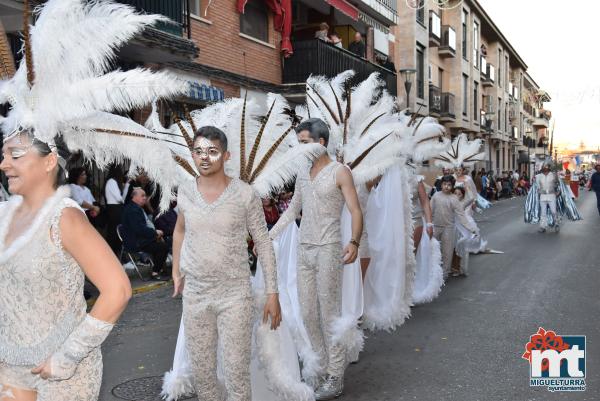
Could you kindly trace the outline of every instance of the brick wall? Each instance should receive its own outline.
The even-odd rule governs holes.
[[[200,56],[196,61],[202,64],[274,84],[281,84],[280,34],[273,29],[273,17],[270,13],[268,46],[240,36],[240,15],[236,8],[236,0],[220,0],[209,7],[207,15],[202,17],[205,21],[192,18],[192,38],[200,49]],[[229,96],[227,86],[222,86],[226,91],[225,96]],[[205,7],[206,2],[202,2],[202,6]]]

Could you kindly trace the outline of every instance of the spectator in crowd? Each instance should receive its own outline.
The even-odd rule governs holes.
[[[387,70],[394,72],[396,72],[396,68],[394,63],[393,62],[389,60],[388,56],[383,55],[379,53],[376,57],[376,59],[377,63]]]
[[[262,203],[268,230],[269,230],[276,224],[278,220],[280,215],[275,203],[275,201],[271,198],[262,198]]]
[[[486,171],[482,171],[478,174],[481,176],[481,186],[480,195],[484,198],[489,200],[490,199],[488,193],[489,185],[490,181],[488,175],[484,172]]]
[[[280,215],[284,213],[288,208],[290,203],[293,196],[293,192],[291,191],[285,191],[279,195],[277,203],[277,208]]]
[[[329,43],[332,41],[329,38],[329,26],[327,23],[323,22],[319,25],[319,30],[315,32],[315,38]]]
[[[126,201],[127,204],[131,199],[133,188],[138,187],[144,189],[148,197],[148,201],[144,207],[144,210],[150,215],[155,216],[159,208],[161,193],[160,187],[158,187],[152,182],[150,180],[146,172],[142,170],[143,171],[139,171],[135,178],[130,184],[130,185]]]
[[[343,45],[341,39],[337,34],[338,33],[332,33],[330,36],[330,42],[335,46],[339,48],[343,48]]]
[[[168,253],[168,247],[164,240],[164,232],[156,229],[151,219],[144,210],[144,207],[148,201],[146,193],[142,188],[134,187],[132,191],[131,201],[126,204],[122,215],[123,241],[125,249],[132,252],[145,252],[152,255],[154,265],[151,279],[159,281],[165,281],[169,279],[160,275],[164,272],[165,263]]]
[[[178,215],[177,210],[177,201],[172,201],[168,210],[164,213],[163,213],[155,219],[155,228],[163,232],[163,237],[168,247],[169,252],[173,251],[172,250],[173,235]]]
[[[80,167],[70,169],[68,180],[71,193],[71,197],[84,211],[93,226],[96,228],[102,227],[104,222],[104,216],[100,217],[101,213],[101,209],[98,205],[90,189],[85,185],[88,177],[85,168]]]
[[[130,183],[126,178],[120,166],[113,165],[109,170],[105,187],[106,212],[107,216],[107,242],[115,254],[119,256],[120,246],[120,242],[116,230],[121,221],[121,216],[126,197],[129,190]]]
[[[360,32],[356,32],[354,36],[354,41],[349,45],[348,50],[358,56],[364,58],[366,57],[366,48],[365,44],[362,39],[362,36]]]
[[[481,194],[483,186],[483,178],[481,172],[476,172],[476,170],[474,168],[472,172],[474,182],[477,190],[477,193]]]
[[[592,190],[595,192],[597,199],[597,206],[599,214],[600,214],[600,163],[595,165],[595,173],[591,176],[590,183],[590,190]]]

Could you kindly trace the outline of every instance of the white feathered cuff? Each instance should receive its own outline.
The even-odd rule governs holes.
[[[66,380],[73,376],[79,363],[93,350],[101,345],[105,340],[115,325],[95,318],[88,314],[84,320],[79,324],[62,345],[50,358],[50,366],[51,372],[49,380],[53,381]]]

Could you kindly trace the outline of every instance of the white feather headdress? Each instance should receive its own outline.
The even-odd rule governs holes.
[[[477,162],[485,160],[485,156],[484,152],[480,152],[482,141],[481,139],[476,139],[472,141],[469,141],[467,135],[462,133],[456,137],[445,151],[435,157],[435,164],[439,167],[451,169],[461,167],[471,167]]]
[[[449,141],[443,142],[444,130],[435,119],[428,118],[417,120],[408,116],[397,108],[396,99],[385,90],[383,82],[375,72],[355,87],[350,88],[350,81],[355,75],[353,71],[346,71],[331,79],[320,77],[310,77],[307,82],[307,105],[297,108],[297,113],[305,118],[315,117],[324,120],[330,128],[329,153],[350,166],[356,184],[362,184],[379,176],[396,163],[403,163],[409,160],[420,162],[440,153],[446,146]]]
[[[229,150],[231,157],[225,166],[226,172],[230,177],[238,177],[252,186],[259,196],[264,197],[282,188],[296,177],[297,173],[323,152],[321,145],[304,145],[299,143],[294,132],[295,121],[290,121],[291,110],[283,97],[275,94],[268,94],[267,105],[260,105],[247,99],[235,98],[220,102],[201,110],[186,112],[186,120],[179,120],[167,130],[161,127],[155,109],[146,124],[158,134],[166,131],[166,137],[177,143],[170,143],[171,149],[178,158],[185,161],[185,180],[198,175],[191,157],[193,133],[200,127],[213,126],[223,131],[227,137]]]
[[[152,180],[163,187],[162,207],[168,206],[177,163],[171,157],[170,152],[152,132],[128,118],[111,113],[123,113],[150,104],[155,98],[166,98],[185,93],[189,85],[167,73],[138,68],[127,71],[111,71],[117,49],[146,27],[167,18],[156,15],[140,15],[130,6],[100,0],[51,0],[36,10],[38,17],[35,26],[30,27],[27,21],[24,31],[24,57],[15,75],[10,79],[0,83],[0,103],[10,102],[11,109],[7,117],[0,121],[1,128],[9,137],[26,131],[40,141],[52,145],[59,136],[71,151],[82,151],[85,158],[93,160],[101,167],[113,162],[130,160],[133,168],[142,167]],[[29,5],[25,0],[25,20],[29,21]]]

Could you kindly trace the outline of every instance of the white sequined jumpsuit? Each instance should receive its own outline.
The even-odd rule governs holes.
[[[442,255],[444,273],[444,277],[447,277],[451,270],[455,243],[455,234],[456,230],[455,223],[457,219],[465,227],[472,232],[476,232],[477,228],[466,218],[463,205],[454,194],[445,194],[442,192],[436,192],[431,200],[432,216],[434,227],[434,237],[440,242]]]
[[[336,182],[336,175],[339,168],[344,168],[342,164],[332,161],[319,172],[315,178],[311,181],[309,169],[300,173],[297,178],[294,195],[289,207],[272,230],[271,237],[275,238],[284,228],[302,214],[299,239],[297,275],[298,295],[301,308],[302,317],[314,351],[321,357],[320,364],[324,372],[335,377],[343,376],[345,365],[344,348],[332,341],[332,323],[341,315],[343,266],[341,240],[340,218],[345,201],[342,193]]]
[[[62,212],[65,208],[70,207],[81,210],[75,202],[68,198],[68,189],[62,187],[44,205],[29,228],[24,233],[9,244],[4,243],[15,211],[22,202],[22,197],[14,196],[0,207],[0,393],[2,393],[2,385],[37,391],[37,401],[93,401],[98,399],[102,377],[102,360],[100,348],[96,348],[80,362],[73,377],[67,380],[51,381],[41,379],[39,375],[30,374],[31,369],[46,361],[64,342],[71,333],[86,317],[86,303],[83,295],[84,273],[76,262],[62,247],[59,223]]]
[[[204,201],[194,181],[180,186],[178,196],[178,206],[184,217],[185,229],[181,252],[180,269],[185,281],[183,296],[183,315],[187,348],[190,358],[196,391],[201,401],[222,401],[222,397],[217,380],[217,346],[222,353],[224,380],[227,401],[251,401],[250,367],[252,327],[255,317],[247,249],[248,233],[252,238],[264,269],[266,294],[277,293],[277,283],[275,257],[272,244],[269,238],[261,202],[248,184],[234,177],[219,198],[211,204]]]

